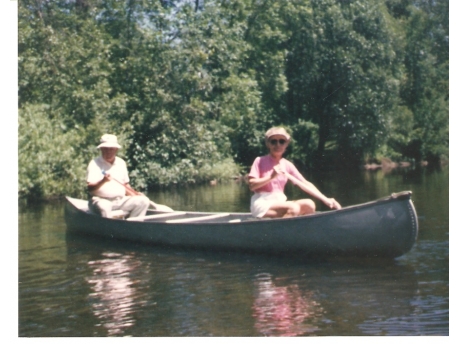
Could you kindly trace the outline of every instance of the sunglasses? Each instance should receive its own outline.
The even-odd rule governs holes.
[[[280,145],[284,145],[286,142],[286,140],[282,139],[276,140],[278,139],[273,139],[269,141],[272,146],[273,144],[273,146],[277,144],[278,142]]]

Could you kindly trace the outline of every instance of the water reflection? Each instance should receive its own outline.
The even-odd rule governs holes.
[[[302,292],[297,284],[291,284],[286,286],[276,285],[272,276],[268,273],[260,273],[255,276],[255,298],[253,308],[253,315],[256,321],[254,326],[259,332],[265,336],[296,336],[317,331],[319,328],[310,322],[315,320],[323,311],[318,302],[314,300],[314,296],[312,292]]]
[[[75,236],[65,230],[62,205],[23,208],[20,213],[19,240],[19,304],[18,334],[23,337],[149,336],[154,337],[183,336],[306,336],[449,335],[449,172],[405,170],[386,175],[379,171],[333,176],[323,174],[313,181],[319,180],[325,192],[336,195],[342,204],[355,204],[385,196],[394,191],[411,190],[420,219],[420,239],[409,253],[395,260],[378,262],[363,260],[316,261],[235,253],[187,251]],[[190,188],[174,192],[155,193],[153,199],[178,209],[221,211],[247,211],[249,194],[245,185],[233,183],[209,188]]]
[[[136,282],[129,276],[133,271],[139,268],[140,262],[134,259],[131,255],[105,252],[102,259],[88,261],[88,265],[92,271],[92,275],[87,278],[87,282],[91,285],[92,292],[88,296],[94,314],[101,322],[102,326],[106,328],[109,335],[122,335],[127,328],[131,327],[135,324],[134,315],[134,307],[138,307],[135,302],[136,290]]]

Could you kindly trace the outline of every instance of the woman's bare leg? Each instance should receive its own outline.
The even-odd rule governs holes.
[[[304,215],[313,214],[316,210],[316,204],[310,199],[300,199],[302,200],[293,201],[296,203],[300,206],[300,210],[299,215]]]
[[[299,215],[301,211],[301,205],[296,202],[290,201],[286,201],[288,202],[277,202],[273,204],[272,205],[267,212],[263,217],[266,218],[273,218],[290,217],[294,217]]]

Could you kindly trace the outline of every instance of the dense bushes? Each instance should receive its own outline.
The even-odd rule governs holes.
[[[49,107],[44,105],[27,105],[19,111],[19,159],[18,163],[19,169],[19,197],[33,195],[37,197],[48,198],[69,193],[81,196],[82,190],[81,184],[84,179],[85,170],[76,167],[82,167],[88,155],[88,148],[82,146],[80,129],[67,130],[63,121],[49,118]]]
[[[26,198],[46,198],[66,194],[83,196],[86,164],[98,153],[95,148],[100,135],[106,132],[117,134],[124,147],[119,154],[128,161],[133,185],[141,189],[162,185],[203,182],[214,179],[229,178],[245,172],[255,157],[265,152],[261,137],[269,126],[283,124],[293,133],[293,140],[288,157],[306,168],[315,163],[350,162],[356,165],[366,160],[384,156],[396,159],[437,160],[448,155],[448,1],[396,0],[343,1],[333,0],[260,1],[244,0],[220,1],[91,0],[65,1],[24,1],[19,3],[19,196]]]

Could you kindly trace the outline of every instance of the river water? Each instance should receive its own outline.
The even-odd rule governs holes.
[[[411,190],[419,221],[419,238],[412,250],[403,256],[391,261],[360,260],[304,261],[285,257],[281,258],[238,253],[222,253],[168,249],[67,235],[64,220],[64,201],[19,208],[18,301],[18,333],[20,337],[94,337],[104,336],[199,337],[320,336],[449,336],[449,177],[448,166],[440,169],[412,168],[389,171],[333,172],[308,177],[324,194],[334,197],[344,206],[370,201],[402,190]],[[175,209],[205,211],[248,211],[250,194],[243,180],[210,186],[174,188],[148,194],[150,198]],[[292,186],[285,189],[289,197],[300,198],[303,194]]]

